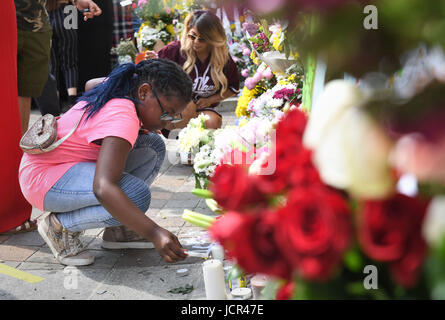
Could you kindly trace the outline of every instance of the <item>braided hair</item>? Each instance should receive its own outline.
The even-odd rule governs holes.
[[[110,100],[116,98],[122,98],[132,100],[136,105],[141,103],[137,98],[137,91],[140,86],[145,83],[149,83],[154,91],[158,94],[167,97],[174,97],[182,100],[188,103],[192,97],[192,81],[182,68],[176,63],[166,59],[153,59],[149,60],[144,60],[137,64],[131,63],[123,64],[115,68],[104,82],[85,93],[78,100],[87,102],[84,108],[88,109],[87,114],[87,120],[92,117]]]

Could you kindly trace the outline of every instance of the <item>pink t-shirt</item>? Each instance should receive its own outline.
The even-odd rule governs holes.
[[[24,154],[22,158],[19,170],[19,180],[22,192],[27,200],[34,206],[43,211],[44,207],[44,198],[46,194],[52,187],[71,167],[80,162],[96,162],[101,147],[92,142],[110,136],[119,137],[128,141],[133,146],[137,138],[140,127],[140,123],[133,102],[126,99],[112,99],[102,107],[98,113],[86,121],[87,113],[84,114],[82,120],[74,133],[58,147],[52,151],[38,155]],[[82,101],[74,106],[57,121],[58,139],[63,137],[72,130],[82,114],[86,102]]]

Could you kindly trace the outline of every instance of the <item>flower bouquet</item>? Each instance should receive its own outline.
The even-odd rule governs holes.
[[[139,0],[138,5],[134,12],[143,22],[137,34],[138,43],[140,51],[147,50],[152,50],[159,51],[163,46],[176,39],[177,35],[176,36],[175,24],[179,21],[180,15],[174,8],[168,6],[163,2],[159,0]]]
[[[135,63],[136,54],[137,56],[138,52],[132,40],[130,39],[123,39],[118,43],[117,47],[111,49],[111,54],[114,54],[118,56],[118,63],[121,64],[131,62]]]

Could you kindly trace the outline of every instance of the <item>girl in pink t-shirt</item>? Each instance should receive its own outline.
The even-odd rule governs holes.
[[[107,228],[103,238],[115,239],[124,236],[129,241],[142,239],[151,242],[166,262],[176,262],[187,257],[177,238],[170,232],[160,227],[145,215],[151,200],[149,186],[157,175],[165,157],[165,145],[161,137],[152,131],[163,129],[168,123],[182,120],[181,113],[192,98],[192,81],[179,65],[168,60],[158,59],[142,62],[137,65],[131,63],[118,66],[104,82],[83,95],[77,104],[57,121],[59,139],[67,134],[82,116],[82,120],[74,133],[66,141],[53,151],[36,155],[24,154],[19,171],[20,186],[27,200],[39,209],[52,212],[39,223],[38,230],[58,261],[67,265],[87,265],[93,263],[94,257],[85,250],[79,239],[80,232],[93,228],[124,226],[129,228]],[[141,127],[151,133],[141,133]],[[112,249],[113,241],[109,241]]]

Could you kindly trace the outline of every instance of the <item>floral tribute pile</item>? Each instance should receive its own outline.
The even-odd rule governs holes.
[[[421,233],[428,203],[427,199],[410,197],[396,193],[383,200],[362,200],[354,203],[348,194],[325,184],[312,161],[313,152],[302,143],[307,124],[307,116],[297,109],[290,112],[277,126],[277,141],[273,151],[254,171],[242,165],[233,166],[224,165],[217,168],[209,186],[214,198],[226,213],[210,227],[211,236],[223,245],[229,257],[235,260],[241,269],[250,274],[260,273],[283,279],[276,297],[283,299],[295,298],[374,297],[378,295],[396,296],[418,284],[422,264],[427,254],[427,245]],[[365,263],[371,265],[381,265],[388,273],[390,280],[398,286],[400,292],[391,292],[392,286],[374,291],[360,290]],[[271,157],[276,157],[276,169],[273,174],[261,175],[261,167],[267,167]],[[338,286],[333,296],[332,289],[341,280],[342,286]]]
[[[145,58],[146,51],[159,51],[163,47],[173,41],[179,39],[183,29],[183,22],[188,13],[198,6],[191,0],[178,1],[162,0],[133,0],[132,6],[133,14],[141,20],[141,25],[133,38],[129,39],[123,39],[116,47],[112,49],[111,53],[117,55],[119,64],[131,62],[137,63]]]

